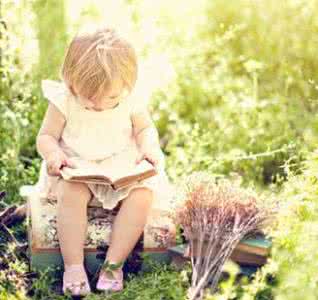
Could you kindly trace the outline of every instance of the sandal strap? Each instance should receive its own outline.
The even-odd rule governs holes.
[[[99,283],[109,283],[114,286],[114,285],[118,285],[122,284],[122,281],[116,280],[117,281],[113,280],[115,281],[109,280],[105,280],[101,279],[100,278]]]
[[[66,267],[65,268],[63,278],[64,289],[67,289],[80,288],[80,290],[85,290],[89,292],[90,291],[90,287],[86,273],[85,269],[83,265],[84,264],[73,264],[75,265],[70,265]],[[74,279],[73,283],[71,279],[66,280],[66,274],[70,275],[76,273],[74,272],[79,273],[77,272],[82,271],[85,275],[85,279],[75,280]]]
[[[66,291],[70,291],[72,293],[77,289],[79,289],[80,293],[84,291],[85,293],[89,293],[91,292],[90,287],[88,283],[83,281],[79,282],[78,281],[76,282],[68,282],[64,283],[63,290]]]
[[[122,268],[124,264],[124,261],[122,261],[118,263],[113,263],[107,260],[105,260],[103,264],[100,266],[99,271],[102,271],[109,274],[110,273],[112,277],[115,278],[114,273],[115,270],[123,269]]]
[[[84,284],[84,286],[88,283],[84,281],[78,281],[76,282],[66,282],[65,285],[66,287],[79,286],[83,286]]]
[[[123,279],[124,278],[114,279],[110,279],[102,275],[102,276],[99,277],[99,280],[104,282],[117,283],[121,283]]]
[[[102,265],[103,270],[108,270],[112,271],[113,270],[117,270],[122,268],[124,264],[124,261],[116,263],[109,262],[108,260],[105,260],[103,264]]]

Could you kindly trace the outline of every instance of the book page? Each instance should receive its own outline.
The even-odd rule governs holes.
[[[153,170],[154,168],[150,162],[143,160],[137,165],[135,161],[136,161],[136,152],[132,151],[127,151],[121,155],[112,156],[98,163],[80,159],[80,158],[72,159],[77,167],[78,168],[72,168],[64,167],[61,171],[63,178],[67,180],[75,176],[85,176],[89,177],[100,176],[104,176],[108,178],[113,182],[119,179],[138,174],[143,173],[149,170]]]
[[[118,156],[108,160],[106,160],[99,165],[104,171],[104,175],[110,178],[112,182],[114,182],[122,178],[146,172],[146,171],[154,169],[153,165],[149,161],[143,160],[138,164],[135,163],[135,159],[130,157],[124,156]]]
[[[105,173],[103,169],[98,164],[91,162],[83,160],[77,159],[78,160],[74,160],[76,167],[77,168],[64,167],[61,171],[61,173],[64,179],[70,179],[71,177],[78,176],[105,176]]]

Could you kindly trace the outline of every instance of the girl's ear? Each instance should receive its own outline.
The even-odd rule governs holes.
[[[124,88],[122,95],[123,98],[125,98],[129,96],[130,94],[129,90],[126,88]]]

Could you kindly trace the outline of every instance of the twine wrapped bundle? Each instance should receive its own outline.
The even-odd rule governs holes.
[[[214,177],[204,172],[194,172],[183,181],[175,197],[175,211],[173,216],[175,223],[180,225],[183,229],[185,238],[189,243],[192,268],[192,275],[191,286],[188,292],[188,297],[190,300],[203,298],[203,290],[210,281],[212,292],[215,292],[225,261],[229,258],[232,252],[242,238],[260,228],[272,213],[271,205],[266,207],[266,201],[262,201],[255,193],[246,190],[233,183],[228,180],[221,180],[217,182]]]

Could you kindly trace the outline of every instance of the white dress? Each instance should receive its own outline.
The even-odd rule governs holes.
[[[117,106],[111,109],[106,109],[102,111],[94,111],[86,109],[70,92],[63,82],[59,82],[50,80],[42,80],[42,88],[44,96],[59,109],[66,119],[66,123],[59,144],[65,153],[71,158],[92,161],[102,164],[105,159],[111,159],[121,167],[126,163],[130,163],[136,159],[138,152],[137,144],[133,135],[131,118],[131,114],[145,108],[145,102],[138,101],[133,97],[128,97],[121,100]],[[117,205],[119,201],[127,197],[130,191],[137,187],[147,187],[153,191],[154,199],[153,208],[168,209],[169,202],[172,199],[173,187],[169,181],[163,166],[156,175],[115,191],[112,186],[88,183],[87,184],[93,195],[91,201],[100,201],[104,209],[112,209]],[[39,178],[36,186],[42,197],[56,200],[56,184],[61,177],[48,175],[46,167],[46,163],[43,159],[41,167]]]

